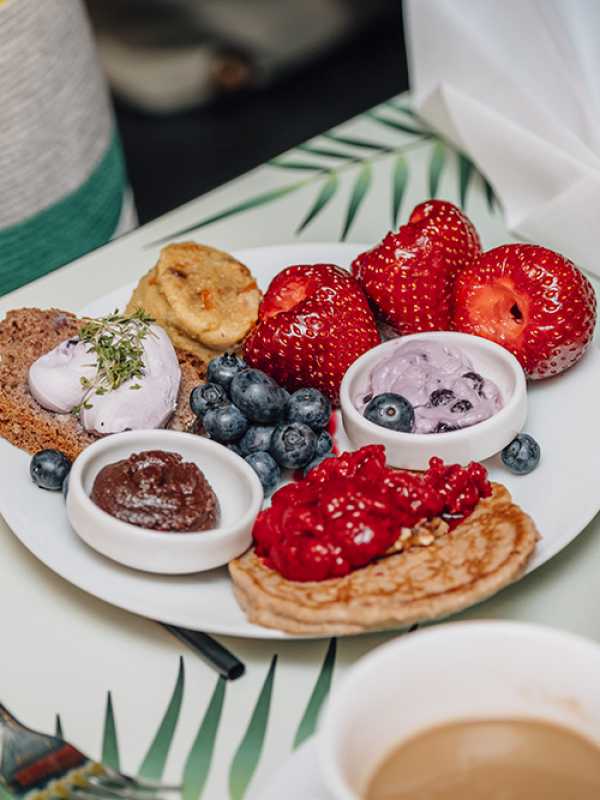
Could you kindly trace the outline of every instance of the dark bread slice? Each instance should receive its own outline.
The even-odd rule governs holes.
[[[16,446],[32,453],[44,448],[57,448],[73,459],[96,438],[83,429],[76,418],[69,414],[56,414],[42,409],[30,394],[27,379],[30,365],[38,358],[69,337],[76,336],[81,323],[74,314],[57,309],[22,308],[8,312],[5,319],[0,322],[0,435]],[[177,407],[168,427],[175,430],[188,430],[194,420],[189,406],[189,394],[202,378],[202,365],[191,363],[185,354],[178,354],[181,366],[182,377]]]

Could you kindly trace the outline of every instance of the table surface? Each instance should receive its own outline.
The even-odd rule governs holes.
[[[245,678],[224,686],[208,666],[155,623],[110,606],[67,584],[35,559],[0,520],[0,603],[5,643],[0,661],[0,699],[34,729],[53,731],[58,713],[65,736],[90,755],[117,763],[126,771],[178,780],[185,774],[185,799],[256,797],[298,742],[313,732],[316,714],[333,677],[334,684],[356,659],[395,634],[343,638],[335,644],[324,641],[275,642],[226,638],[221,640],[248,664]],[[254,246],[295,242],[348,240],[374,243],[391,228],[394,209],[400,203],[398,220],[404,220],[414,205],[433,194],[462,204],[479,228],[485,249],[511,240],[486,184],[469,161],[431,134],[412,114],[408,95],[392,100],[289,153],[180,208],[64,268],[1,299],[0,312],[24,305],[76,309],[121,285],[138,279],[156,260],[162,239],[191,238],[229,251]],[[599,524],[597,518],[570,546],[535,573],[458,618],[499,618],[544,623],[600,640]],[[323,207],[299,232],[314,204]],[[348,220],[350,206],[357,206],[353,220]]]

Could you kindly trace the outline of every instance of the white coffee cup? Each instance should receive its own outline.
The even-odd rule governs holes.
[[[355,665],[334,692],[324,716],[318,738],[320,765],[325,784],[336,800],[360,800],[376,768],[397,745],[420,732],[445,722],[474,719],[531,718],[548,721],[574,730],[600,746],[600,646],[581,637],[536,625],[491,621],[444,624],[406,635],[375,650]]]

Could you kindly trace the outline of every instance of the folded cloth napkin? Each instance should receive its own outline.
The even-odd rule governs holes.
[[[417,111],[453,143],[468,154],[491,183],[503,207],[509,230],[526,240],[535,241],[564,253],[585,269],[600,275],[600,59],[600,1],[590,0],[407,0],[405,5],[411,84]]]
[[[136,223],[131,195],[127,192],[125,172],[120,142],[115,126],[106,85],[96,58],[94,43],[81,0],[0,0],[0,295],[20,286],[97,247]]]

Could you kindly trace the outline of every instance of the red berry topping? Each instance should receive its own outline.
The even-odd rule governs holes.
[[[318,581],[342,576],[384,555],[395,542],[403,528],[412,528],[420,522],[438,516],[446,518],[452,529],[471,513],[481,498],[492,494],[486,471],[480,464],[446,466],[440,459],[433,458],[426,473],[416,473],[394,470],[385,466],[385,452],[383,446],[371,445],[355,452],[328,459],[311,471],[305,480],[284,486],[273,495],[271,507],[258,514],[253,533],[256,551],[268,565],[290,580],[303,581]]]
[[[330,263],[289,267],[278,274],[271,283],[260,306],[258,323],[245,340],[243,346],[244,357],[250,365],[261,369],[291,391],[307,386],[315,387],[328,396],[333,403],[338,403],[340,382],[348,367],[362,354],[379,343],[380,339],[374,317],[362,289],[348,272]]]
[[[417,206],[413,211],[408,224],[401,226],[397,233],[390,232],[379,245],[357,257],[352,266],[352,272],[364,289],[381,319],[401,334],[435,330],[446,330],[450,327],[452,290],[456,275],[478,257],[480,250],[479,238],[470,220],[454,205],[445,201],[431,200]]]
[[[573,263],[559,254],[541,246],[524,244],[507,244],[487,252],[458,275],[455,288],[453,327],[457,330],[482,336],[503,345],[517,357],[530,378],[538,379],[558,374],[571,366],[581,358],[592,338],[596,319],[596,299],[592,285]]]

